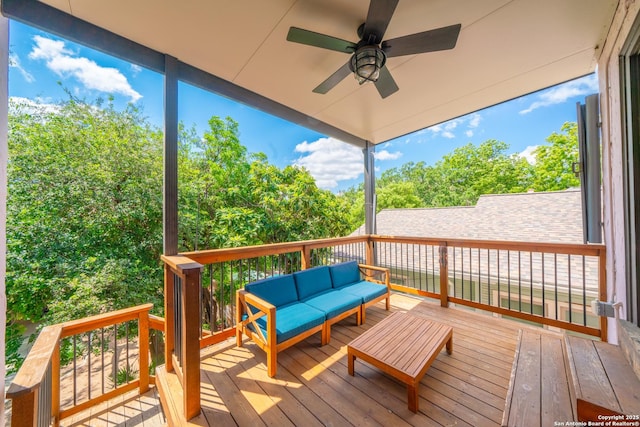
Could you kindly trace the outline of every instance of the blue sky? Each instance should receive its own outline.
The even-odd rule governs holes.
[[[51,104],[68,99],[64,89],[90,101],[112,95],[116,107],[120,108],[131,102],[141,107],[151,122],[162,128],[163,91],[161,75],[52,35],[12,21],[10,25],[10,49],[9,94],[15,100]],[[559,132],[564,122],[576,120],[576,102],[584,100],[585,95],[597,92],[597,78],[591,75],[455,119],[376,146],[376,173],[412,161],[433,164],[457,147],[470,143],[477,145],[489,139],[501,140],[509,144],[511,153],[525,153],[541,143],[553,132]],[[210,116],[231,117],[239,123],[241,142],[252,152],[264,152],[272,164],[282,167],[293,164],[306,167],[316,179],[319,186],[337,192],[363,181],[363,163],[361,150],[357,148],[227,99],[181,83],[179,103],[179,118],[188,126],[194,125],[201,135],[206,129]]]

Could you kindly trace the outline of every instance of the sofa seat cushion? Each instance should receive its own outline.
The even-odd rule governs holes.
[[[342,292],[360,297],[363,304],[368,302],[374,299],[387,293],[387,286],[374,283],[366,281],[361,281],[359,282],[348,285],[339,288],[339,292]]]
[[[297,302],[277,308],[276,313],[276,333],[277,337],[276,342],[278,344],[296,336],[312,328],[323,324],[325,320],[325,312],[316,309],[306,304]],[[263,316],[255,321],[262,330],[266,337],[267,317]]]
[[[350,261],[329,266],[332,282],[334,288],[340,288],[346,285],[356,283],[361,281],[360,271],[357,261]]]
[[[331,275],[327,266],[320,266],[292,273],[298,293],[299,300],[302,301],[316,294],[332,289]]]
[[[282,276],[275,276],[250,283],[245,286],[245,290],[250,293],[254,294],[260,298],[263,299],[277,307],[279,307],[299,301],[296,286],[293,277],[290,275],[284,275]]]
[[[331,319],[345,312],[346,311],[359,306],[362,302],[362,298],[358,295],[351,294],[334,290],[329,290],[313,296],[302,301],[303,302],[318,310],[323,311],[326,315],[326,320]]]

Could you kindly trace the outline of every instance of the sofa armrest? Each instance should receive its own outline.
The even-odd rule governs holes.
[[[269,345],[271,339],[275,344],[276,336],[275,325],[276,307],[272,304],[261,298],[244,290],[237,290],[237,328],[244,328],[250,324],[253,324],[253,331],[262,341],[265,345]],[[267,316],[267,337],[265,337],[260,327],[254,322],[263,316]],[[242,319],[245,312],[247,315],[246,319]],[[257,310],[254,311],[252,307]]]
[[[364,264],[358,264],[359,268],[365,276],[365,280],[375,283],[386,285],[389,291],[391,290],[390,277],[390,269],[386,267],[381,267]],[[375,272],[384,274],[384,279],[382,280],[376,279],[372,276],[377,273],[371,273],[366,270],[371,270]]]

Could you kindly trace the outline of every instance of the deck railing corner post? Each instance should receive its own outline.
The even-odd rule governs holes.
[[[183,293],[182,301],[183,307],[182,312],[183,320],[182,325],[183,355],[182,366],[183,374],[184,406],[185,418],[188,420],[198,415],[201,409],[200,396],[200,324],[201,284],[202,265],[197,266],[184,271],[185,283],[182,289]]]
[[[448,307],[449,304],[448,299],[448,246],[444,242],[439,245],[439,267],[440,289],[440,293],[441,307]]]

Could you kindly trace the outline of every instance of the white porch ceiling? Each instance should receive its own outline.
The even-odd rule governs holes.
[[[69,14],[156,50],[277,102],[375,144],[559,83],[593,72],[618,2],[614,0],[401,0],[383,39],[388,39],[458,23],[463,24],[457,45],[453,50],[387,59],[387,65],[401,90],[382,100],[372,84],[360,86],[350,75],[324,96],[311,90],[349,60],[349,55],[285,41],[289,27],[295,26],[357,42],[356,28],[366,20],[369,0],[177,0],[41,0]]]

